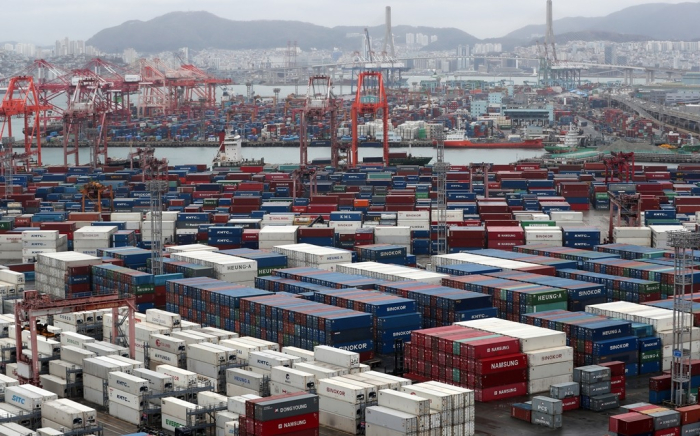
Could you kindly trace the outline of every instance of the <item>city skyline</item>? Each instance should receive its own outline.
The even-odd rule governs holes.
[[[198,0],[194,9],[192,3],[179,0],[130,0],[97,2],[85,0],[68,0],[56,4],[38,0],[27,0],[22,7],[5,10],[5,19],[0,38],[2,42],[14,41],[46,46],[66,37],[78,40],[87,40],[102,29],[116,26],[131,20],[146,21],[170,12],[205,10],[226,19],[247,21],[252,20],[295,20],[331,27],[343,25],[354,26],[372,26],[384,24],[384,6],[392,6],[393,26],[401,25],[457,28],[482,39],[503,36],[526,25],[544,24],[546,0],[517,0],[494,2],[467,2],[456,0],[437,0],[431,3],[415,0],[404,0],[399,4],[383,4],[368,0],[357,0],[350,5],[340,0],[300,0],[293,2],[282,0],[262,0],[252,3],[242,3],[223,0]],[[574,2],[554,0],[554,20],[566,17],[584,16],[588,17],[601,16],[632,6],[659,2],[651,0],[617,0],[613,2],[601,0],[589,0],[584,8]],[[667,0],[662,3],[683,3],[688,1],[678,0]],[[339,6],[346,8],[339,14]],[[28,20],[35,24],[28,27]],[[469,17],[480,17],[476,21]]]

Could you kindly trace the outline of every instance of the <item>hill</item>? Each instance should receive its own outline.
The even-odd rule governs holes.
[[[604,32],[610,35],[618,34],[638,36],[642,35],[648,39],[675,40],[692,40],[700,38],[700,27],[697,26],[696,17],[700,16],[700,3],[682,3],[676,4],[654,3],[629,7],[603,17],[572,17],[555,20],[553,24],[555,35],[582,33],[581,36],[586,36],[586,32],[590,32],[586,38],[602,36],[596,32]],[[541,39],[547,28],[543,25],[529,25],[508,34],[505,38],[529,41],[535,38]]]
[[[130,47],[142,52],[155,52],[175,50],[185,46],[195,50],[208,48],[231,49],[261,49],[287,46],[288,41],[296,41],[299,47],[305,50],[312,48],[325,49],[339,48],[357,50],[361,49],[361,41],[357,38],[347,38],[348,33],[363,33],[365,28],[358,26],[343,26],[330,28],[302,22],[277,20],[235,21],[222,18],[208,12],[174,12],[146,21],[132,20],[117,26],[102,30],[89,39],[86,43],[106,52],[118,52]],[[423,27],[395,26],[394,35],[404,35],[408,32],[419,32],[438,36],[438,43],[453,48],[460,44],[472,44],[479,41],[475,37],[457,29],[451,28],[446,29]],[[384,36],[384,26],[376,26],[368,29],[373,40],[382,40]],[[375,43],[374,51],[380,51],[382,47]]]

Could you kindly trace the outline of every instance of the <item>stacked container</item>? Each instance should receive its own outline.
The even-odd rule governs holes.
[[[171,253],[171,258],[175,260],[188,262],[213,268],[215,272],[215,278],[221,280],[246,286],[254,286],[254,281],[257,274],[257,262],[253,260],[236,257],[214,252],[202,251],[191,251],[193,252],[175,253]]]
[[[39,255],[51,253],[64,252],[68,250],[68,240],[66,235],[60,235],[57,230],[28,230],[22,232],[22,262],[26,263],[36,261]]]
[[[18,261],[23,260],[23,234],[0,234],[0,244],[3,248],[2,252],[0,252],[0,258],[3,262],[8,261]]]
[[[450,277],[442,281],[446,286],[490,295],[493,299],[493,305],[498,308],[500,318],[516,321],[520,320],[521,315],[543,311],[563,309],[567,309],[568,293],[563,289],[511,280],[496,278],[483,275],[469,275],[471,276]]]
[[[491,249],[499,249],[510,250],[513,246],[523,245],[525,242],[525,232],[523,228],[518,226],[490,226],[486,225],[487,237],[487,247]]]
[[[532,407],[531,422],[532,424],[543,425],[550,428],[561,428],[562,426],[563,404],[561,400],[542,396],[536,396],[532,398],[531,409]]]
[[[197,415],[197,411],[200,411],[204,408],[196,404],[172,397],[166,397],[161,399],[161,425],[164,430],[168,430],[172,432],[181,427],[190,427],[204,422],[204,415],[201,414]]]
[[[102,263],[100,259],[93,256],[72,252],[63,253],[48,253],[39,255],[35,269],[36,274],[35,283],[37,291],[51,295],[62,299],[88,296],[92,294],[91,283],[91,267]]]
[[[5,402],[29,413],[37,412],[42,409],[44,403],[57,400],[59,398],[56,394],[40,388],[26,384],[28,385],[14,386],[7,386],[5,389]]]
[[[487,255],[481,255],[481,250],[474,253],[460,253],[445,255],[440,255],[432,256],[431,260],[433,265],[438,266],[446,266],[464,264],[469,263],[498,268],[502,270],[516,270],[548,275],[554,275],[554,268],[527,262],[497,258]]]
[[[386,354],[394,351],[395,340],[409,340],[411,330],[419,329],[423,326],[421,316],[417,311],[416,301],[374,291],[354,290],[345,289],[342,290],[314,291],[315,301],[355,310],[371,313],[373,317],[375,333],[375,346],[379,354]]]
[[[362,212],[354,212],[348,211],[346,212],[331,212],[330,215],[329,227],[333,228],[336,234],[354,234],[356,230],[362,227],[362,222],[363,216]]]
[[[551,226],[543,227],[529,226],[524,229],[525,233],[525,243],[529,245],[535,245],[533,244],[552,247],[561,247],[563,244],[563,238],[562,229],[557,226],[549,227]]]
[[[574,381],[580,384],[581,400],[581,406],[583,409],[590,410],[597,412],[618,408],[620,399],[618,395],[611,392],[611,369],[609,368],[597,365],[579,367],[574,369],[573,377]]]
[[[73,250],[85,254],[96,256],[97,254],[97,249],[111,247],[112,235],[117,232],[118,228],[115,226],[87,226],[76,230],[73,234]]]
[[[630,366],[630,372],[637,374],[638,350],[639,339],[634,335],[634,331],[630,322],[621,320],[611,320],[606,317],[596,316],[582,312],[552,311],[526,315],[525,319],[529,324],[566,332],[568,341],[574,349],[574,363],[579,366],[596,364],[621,360]]]
[[[317,432],[319,427],[319,396],[306,393],[293,393],[264,398],[247,400],[245,404],[245,415],[239,417],[239,436],[274,436],[293,433],[298,435]]]
[[[615,227],[613,230],[613,241],[617,244],[623,244],[636,245],[648,247],[652,247],[652,233],[650,227]]]
[[[148,391],[149,381],[143,378],[133,375],[118,371],[118,372],[109,372],[108,379],[109,414],[127,422],[137,425],[141,424],[141,417],[145,406],[143,397]]]
[[[500,272],[485,274],[489,276],[545,286],[550,286],[566,290],[569,310],[584,310],[586,305],[602,303],[607,302],[607,297],[605,287],[600,284],[596,284],[575,280],[529,273],[524,273],[514,271]]]
[[[652,237],[652,247],[656,248],[667,249],[671,247],[668,244],[668,232],[679,231],[683,231],[685,228],[681,225],[654,225],[650,226]]]
[[[97,413],[94,409],[67,399],[60,399],[52,401],[48,401],[43,404],[41,414],[41,426],[51,428],[57,430],[83,430],[95,426]]]
[[[225,368],[236,364],[236,355],[233,349],[217,344],[204,342],[196,344],[187,344],[187,369],[203,376],[209,379],[211,384],[216,392],[225,392],[226,376]]]
[[[293,346],[311,350],[315,345],[329,345],[362,353],[368,360],[374,353],[372,318],[369,314],[280,295],[245,298],[241,300],[241,319],[239,328],[234,329],[245,335],[259,336],[263,339],[278,343],[282,346]]]
[[[517,339],[520,344],[520,350],[527,355],[527,369],[528,377],[525,385],[528,393],[548,392],[550,385],[572,381],[571,375],[572,357],[571,348],[566,346],[566,335],[562,332],[556,332],[538,327],[530,327],[514,322],[492,318],[459,323],[457,325],[463,326],[497,334],[507,335]]]
[[[154,275],[111,264],[94,265],[91,270],[93,287],[93,291],[99,295],[110,294],[116,292],[120,294],[131,294],[137,296],[151,295],[155,294]]]
[[[297,232],[298,226],[287,225],[283,226],[265,226],[259,233],[259,249],[271,249],[276,246],[281,245],[297,244]]]
[[[413,280],[431,284],[440,284],[442,279],[448,277],[446,274],[435,273],[423,270],[395,265],[389,265],[372,262],[361,262],[350,264],[338,264],[335,270],[341,273],[359,275],[387,281],[398,281]]]
[[[458,387],[442,383],[431,381],[432,382],[420,383],[401,387],[401,392],[420,397],[430,400],[431,413],[435,411],[440,412],[440,422],[441,430],[438,434],[465,435],[473,435],[475,431],[474,429],[475,409],[474,403],[475,399],[473,390]]]
[[[586,312],[613,318],[619,318],[634,322],[647,324],[652,326],[653,330],[653,335],[660,338],[662,346],[662,370],[666,370],[670,369],[672,360],[673,328],[673,310],[666,309],[626,302],[616,302],[603,304],[588,306]],[[688,319],[684,320],[687,326],[693,324],[692,314],[680,314]],[[700,353],[694,345],[691,359],[696,359],[700,358]],[[683,344],[683,348],[690,348],[691,344],[688,342]],[[695,335],[698,333],[694,330],[691,334]]]
[[[642,303],[657,300],[661,298],[660,285],[658,282],[647,280],[622,277],[613,275],[571,269],[558,270],[557,275],[565,278],[601,284],[605,287],[607,300],[608,302],[615,301],[626,301],[636,303]]]
[[[352,252],[330,247],[320,247],[309,244],[278,244],[271,249],[287,257],[287,263],[290,268],[301,267],[312,267],[330,271],[334,271],[337,264],[352,262]]]
[[[244,286],[240,286],[229,282],[202,277],[196,278],[168,281],[166,288],[166,309],[170,312],[176,313],[191,321],[202,323],[231,331],[238,330],[237,326],[240,319],[239,310],[241,299],[245,297],[267,295],[268,292]]]
[[[410,254],[411,250],[411,228],[406,226],[374,226],[375,243],[378,244],[397,245],[405,248]]]
[[[520,352],[520,347],[517,339],[507,336],[490,334],[486,332],[456,325],[412,332],[411,343],[407,345],[407,366],[413,380],[433,380],[457,386],[476,389],[476,400],[485,402],[527,394],[527,356]]]
[[[123,359],[118,360],[113,358],[102,356],[91,358],[83,359],[83,395],[86,400],[96,404],[104,405],[104,398],[109,393],[105,391],[110,372],[121,371],[130,374],[135,367],[144,367],[136,361],[129,362]]]

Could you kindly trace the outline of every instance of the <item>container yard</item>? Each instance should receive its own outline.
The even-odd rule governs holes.
[[[629,180],[606,180],[606,172],[595,165],[490,165],[486,174],[470,166],[454,166],[442,174],[430,165],[315,171],[313,181],[294,171],[253,167],[215,173],[197,165],[165,168],[161,177],[140,170],[51,166],[17,174],[3,185],[7,194],[2,219],[1,310],[0,314],[5,422],[44,434],[127,434],[134,431],[201,434],[325,434],[406,435],[436,433],[461,435],[538,434],[545,428],[617,434],[692,434],[700,416],[695,400],[700,382],[695,363],[700,359],[699,334],[697,222],[700,168],[633,165]],[[75,195],[88,180],[108,186],[115,198],[83,199]],[[684,309],[675,311],[674,291],[683,293]],[[679,391],[674,370],[689,374]],[[161,180],[168,190],[152,191],[153,181]],[[157,195],[163,209],[151,206]]]
[[[158,61],[142,60],[152,77],[93,60],[77,78],[75,71],[36,82],[30,74],[12,77],[0,107],[0,137],[13,123],[25,122],[24,139],[3,137],[0,155],[0,435],[195,436],[473,436],[533,435],[680,436],[700,434],[700,166],[689,135],[632,110],[635,98],[585,85],[576,97],[570,87],[459,80],[399,90],[379,71],[353,71],[357,93],[336,96],[331,75],[309,76],[307,93],[256,97],[250,82],[247,96],[217,94],[233,83],[187,64],[173,71]],[[165,160],[178,147],[219,148],[215,158],[187,156],[184,165]],[[504,162],[470,162],[459,150],[512,150]],[[69,102],[49,115],[47,101],[31,101],[49,89]],[[158,107],[128,101],[136,93],[166,93]],[[278,148],[299,148],[299,158],[288,164],[275,155]],[[61,162],[42,162],[41,148],[62,148]],[[109,155],[108,146],[130,148],[124,160]],[[538,158],[517,160],[519,150],[548,152]],[[106,70],[116,98],[100,85]],[[244,159],[243,147],[256,150],[255,158]],[[322,150],[323,158],[309,158],[313,149]],[[659,142],[673,143],[657,154]],[[413,156],[412,146],[427,152]]]

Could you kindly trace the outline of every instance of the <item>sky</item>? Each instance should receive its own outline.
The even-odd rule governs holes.
[[[330,27],[341,25],[373,26],[384,23],[384,6],[392,6],[392,25],[421,25],[435,27],[456,27],[479,38],[499,37],[528,24],[544,24],[546,0],[407,0],[380,2],[375,0],[188,0],[24,0],[2,10],[3,19],[0,28],[0,41],[14,41],[48,45],[61,38],[86,40],[102,29],[115,26],[130,20],[146,21],[172,11],[207,11],[224,18],[243,21],[266,19],[303,21]],[[630,6],[647,3],[682,3],[688,0],[587,0],[583,2],[572,0],[553,0],[554,19],[581,16],[603,16]]]

